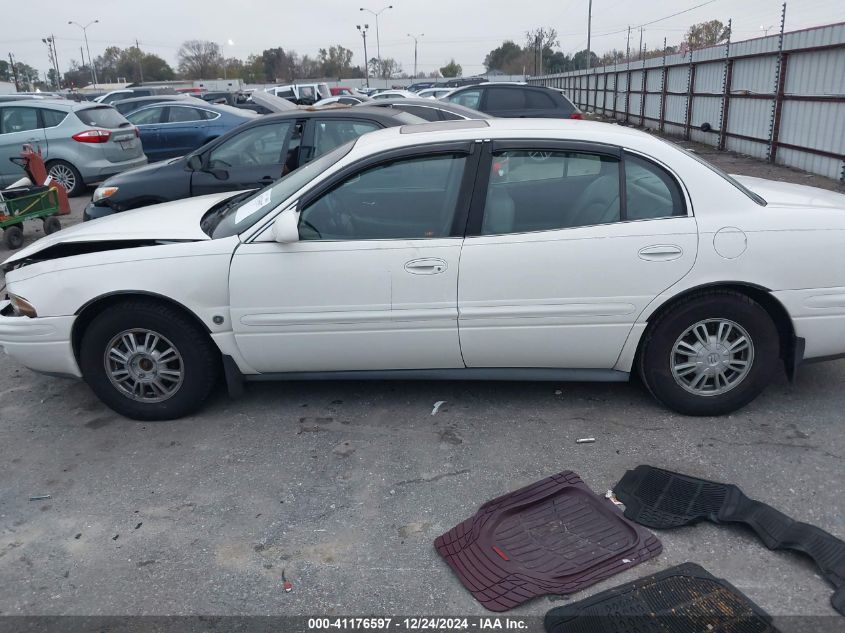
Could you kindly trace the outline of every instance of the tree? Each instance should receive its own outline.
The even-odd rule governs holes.
[[[453,77],[457,77],[462,75],[462,69],[461,65],[455,62],[454,58],[452,58],[449,63],[439,69],[441,75],[445,78]]]
[[[507,74],[520,74],[523,72],[525,63],[525,55],[524,50],[512,41],[507,40],[499,47],[490,51],[485,58],[484,65],[488,71],[498,71]]]
[[[298,58],[295,52],[288,53],[281,47],[263,50],[260,58],[263,64],[263,79],[266,81],[289,81],[294,79],[296,75],[296,65]]]
[[[591,51],[584,50],[577,52],[572,58],[572,70],[577,70],[594,67],[598,65],[599,59],[596,54]],[[589,65],[588,62],[588,54],[589,56]]]
[[[21,88],[25,91],[30,91],[44,83],[39,80],[39,75],[37,70],[27,64],[20,62],[16,62],[15,66],[17,71],[18,79],[21,84]]]
[[[219,46],[214,42],[203,40],[187,40],[181,45],[177,54],[179,72],[186,78],[193,79],[206,79],[216,77],[219,73],[222,58]]]
[[[13,81],[13,78],[11,70],[11,65],[7,61],[0,59],[0,81],[9,82]]]
[[[397,75],[401,74],[403,70],[401,64],[392,58],[383,58],[380,60],[376,58],[372,58],[369,63],[370,71],[372,76],[388,79]]]
[[[75,88],[81,88],[91,83],[92,79],[91,71],[89,65],[81,65],[75,60],[70,60],[70,70],[64,73],[63,78],[63,83],[66,87]]]
[[[715,45],[725,41],[730,37],[730,28],[725,25],[719,20],[712,20],[692,25],[686,33],[685,40],[689,48],[694,49]]]
[[[322,77],[336,77],[340,79],[348,77],[352,67],[351,63],[353,56],[353,51],[340,45],[332,46],[327,49],[323,48],[319,49],[319,61],[322,66]]]
[[[525,49],[527,58],[531,62],[528,66],[533,66],[535,75],[544,71],[543,64],[546,54],[546,48],[551,55],[554,47],[560,47],[557,31],[553,28],[547,29],[540,27],[526,33],[526,45]]]

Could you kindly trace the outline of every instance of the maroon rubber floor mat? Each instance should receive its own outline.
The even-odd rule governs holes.
[[[474,516],[462,522],[435,540],[435,547],[473,596],[489,610],[499,612],[508,610],[536,596],[547,594],[571,594],[661,553],[662,546],[658,539],[642,527],[630,521],[609,501],[592,493],[575,472],[565,471],[485,503]]]

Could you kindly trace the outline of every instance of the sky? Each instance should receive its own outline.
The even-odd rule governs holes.
[[[245,57],[278,46],[315,57],[318,49],[340,44],[354,51],[354,65],[363,61],[363,45],[355,25],[369,23],[368,52],[371,58],[377,54],[376,21],[374,15],[358,10],[363,6],[375,11],[387,6],[390,0],[235,0],[227,3],[220,0],[44,0],[30,3],[23,0],[0,0],[0,55],[8,60],[8,53],[43,72],[49,68],[48,53],[41,39],[51,34],[56,37],[59,66],[64,73],[72,59],[80,60],[80,46],[84,45],[81,29],[67,23],[72,20],[83,24],[98,19],[87,31],[92,56],[97,57],[109,44],[127,48],[138,40],[142,49],[157,54],[175,66],[179,44],[186,39],[208,39],[224,45],[226,57]],[[393,0],[393,8],[380,13],[379,36],[381,56],[397,58],[405,72],[414,72],[414,35],[418,36],[418,70],[429,73],[454,58],[463,68],[464,76],[484,72],[484,55],[508,38],[522,45],[526,31],[538,27],[554,27],[558,32],[562,51],[572,54],[586,47],[588,0]],[[781,0],[593,0],[592,50],[599,55],[613,48],[625,50],[628,25],[632,27],[631,50],[639,45],[639,25],[660,20],[643,28],[644,43],[650,48],[662,47],[664,36],[670,45],[679,43],[690,23],[733,18],[734,41],[763,36],[765,28],[775,34],[780,24]],[[842,0],[791,0],[787,6],[786,31],[845,20]],[[663,18],[690,9],[680,15]]]

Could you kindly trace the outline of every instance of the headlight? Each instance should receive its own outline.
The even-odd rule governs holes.
[[[95,203],[100,200],[111,197],[113,195],[118,192],[118,187],[108,186],[110,187],[99,187],[95,189],[92,199]]]
[[[33,318],[37,317],[37,313],[35,309],[28,301],[23,298],[10,293],[9,296],[14,313],[18,316],[23,316]]]

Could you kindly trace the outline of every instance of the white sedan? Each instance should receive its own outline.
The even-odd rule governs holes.
[[[5,261],[9,300],[0,303],[0,347],[36,371],[83,378],[112,409],[139,420],[184,416],[201,405],[222,371],[232,392],[245,380],[333,378],[386,378],[623,381],[636,371],[659,402],[686,415],[718,415],[738,409],[758,395],[781,364],[791,377],[800,363],[845,353],[845,196],[817,189],[750,178],[731,178],[667,141],[622,127],[590,121],[524,120],[446,121],[377,131],[322,156],[259,192],[215,194],[122,213],[49,235]]]

